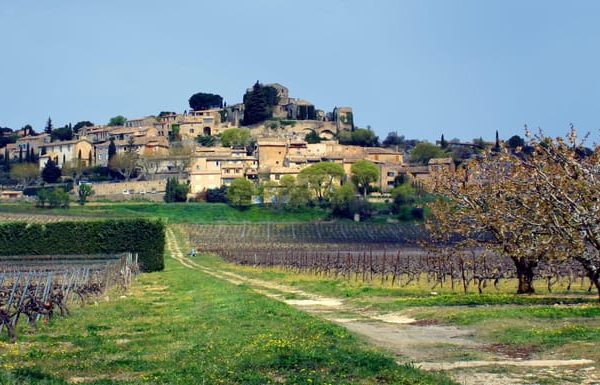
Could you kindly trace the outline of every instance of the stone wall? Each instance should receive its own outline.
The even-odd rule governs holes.
[[[153,181],[135,181],[116,183],[94,183],[92,186],[95,193],[91,198],[91,200],[98,200],[102,199],[115,200],[146,199],[156,201],[162,200],[165,192],[166,184],[166,180],[155,180]]]

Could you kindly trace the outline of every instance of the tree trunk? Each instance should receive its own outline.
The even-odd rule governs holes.
[[[582,256],[574,258],[581,263],[589,278],[591,282],[598,291],[598,300],[600,304],[600,269],[592,258],[588,258],[587,256]]]
[[[512,258],[516,268],[518,281],[518,285],[517,294],[534,294],[535,290],[533,286],[534,273],[534,269],[537,265],[537,262],[531,261],[526,259],[518,258]]]

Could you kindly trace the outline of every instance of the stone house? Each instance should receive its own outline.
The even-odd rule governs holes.
[[[95,161],[93,151],[93,145],[91,141],[85,138],[78,139],[67,141],[58,141],[44,144],[39,147],[39,166],[42,170],[50,158],[61,168],[63,167],[66,162],[77,160],[81,161],[84,166],[91,166],[95,164]]]

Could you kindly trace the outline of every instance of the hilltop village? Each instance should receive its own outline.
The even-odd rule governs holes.
[[[27,162],[36,164],[41,173],[50,163],[62,170],[61,177],[92,184],[96,199],[130,199],[141,195],[164,194],[168,178],[173,178],[189,186],[186,198],[193,200],[210,190],[230,185],[235,179],[244,178],[257,184],[266,181],[276,184],[285,176],[297,177],[302,170],[311,165],[323,162],[332,162],[342,165],[346,176],[350,177],[352,165],[361,160],[367,160],[375,164],[379,171],[377,180],[371,183],[370,192],[386,193],[396,186],[399,178],[409,177],[415,180],[427,178],[433,169],[444,168],[451,172],[456,164],[450,156],[433,156],[424,162],[410,163],[406,158],[409,148],[389,140],[383,148],[371,130],[355,127],[352,107],[335,107],[330,113],[320,109],[307,100],[290,97],[288,88],[278,83],[264,84],[257,82],[254,86],[247,89],[241,103],[229,105],[218,95],[206,93],[195,94],[189,99],[190,109],[180,113],[164,111],[157,115],[128,119],[118,115],[105,125],[82,122],[57,129],[52,127],[50,119],[43,133],[35,133],[30,126],[2,135],[15,137],[14,143],[5,143],[3,154],[5,164]],[[21,187],[28,182],[23,180]]]

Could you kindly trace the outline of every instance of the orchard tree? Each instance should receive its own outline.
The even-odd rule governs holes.
[[[518,294],[534,294],[533,280],[535,268],[542,262],[550,263],[567,258],[565,244],[557,237],[553,237],[546,225],[538,221],[532,221],[530,209],[521,203],[536,194],[532,188],[530,175],[525,174],[518,158],[503,150],[500,154],[491,152],[480,159],[475,160],[460,168],[454,173],[435,173],[431,188],[439,198],[429,206],[432,214],[426,225],[434,238],[442,239],[451,235],[455,238],[472,241],[494,253],[509,257],[515,265],[518,281]]]
[[[320,203],[328,199],[333,190],[334,184],[341,181],[345,175],[343,166],[337,163],[329,162],[321,162],[305,168],[301,170],[298,176],[299,182],[308,186],[309,189],[313,191]]]
[[[553,139],[545,136],[541,133],[533,137],[528,134],[534,154],[520,157],[520,179],[526,179],[529,193],[517,202],[521,209],[521,216],[517,219],[542,226],[556,238],[565,244],[571,258],[579,262],[596,288],[600,299],[600,148],[597,144],[590,152],[583,150],[583,142],[578,142],[576,130],[572,127],[566,139],[560,138]]]
[[[366,199],[369,185],[372,183],[377,182],[380,176],[379,168],[373,162],[366,160],[361,160],[354,163],[351,167],[351,179],[354,184],[362,191],[363,198]]]

